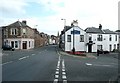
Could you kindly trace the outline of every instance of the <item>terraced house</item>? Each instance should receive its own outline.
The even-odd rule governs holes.
[[[100,24],[98,28],[94,27],[89,27],[84,30],[78,26],[78,22],[77,21],[73,21],[71,24],[71,26],[65,26],[63,30],[62,32],[61,30],[60,41],[60,46],[64,51],[68,52],[73,51],[74,48],[75,52],[97,52],[97,50],[110,51],[118,50],[119,48],[119,35],[115,32],[108,29],[102,29],[102,25]]]
[[[6,44],[11,46],[16,49],[29,49],[34,48],[34,30],[26,24],[28,22],[24,21],[20,22],[21,21],[17,21],[7,26],[2,27],[3,31],[3,44],[6,45]]]

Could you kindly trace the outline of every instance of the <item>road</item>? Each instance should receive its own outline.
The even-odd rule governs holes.
[[[94,81],[95,83],[100,82],[111,83],[111,81],[116,79],[118,72],[118,59],[113,57],[109,57],[109,55],[101,55],[95,59],[96,58],[83,58],[68,56],[59,54],[59,50],[57,46],[55,45],[49,45],[51,46],[40,47],[42,48],[37,48],[29,50],[23,50],[9,51],[5,51],[3,52],[2,65],[2,80],[5,81],[12,83],[14,83],[10,81],[22,81],[21,83],[25,82],[26,83],[30,83],[30,81],[34,83],[36,82],[41,83],[44,81],[45,82],[54,83],[58,83],[59,80],[62,83],[69,83],[80,82],[80,83],[85,81],[85,83],[87,82]],[[113,56],[112,54],[111,56]]]

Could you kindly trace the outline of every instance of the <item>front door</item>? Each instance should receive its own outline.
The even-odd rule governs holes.
[[[88,52],[92,52],[92,45],[88,45]]]
[[[11,41],[11,47],[14,48],[14,41]]]
[[[27,49],[27,42],[25,40],[23,43],[23,49]]]

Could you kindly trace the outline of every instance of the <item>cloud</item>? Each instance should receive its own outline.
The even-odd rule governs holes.
[[[34,27],[35,25],[39,25],[36,28],[40,31],[52,34],[57,34],[57,32],[62,30],[63,28],[64,23],[61,19],[61,18],[65,18],[66,20],[66,25],[70,25],[72,21],[77,19],[79,23],[79,26],[83,29],[87,28],[88,27],[95,26],[93,27],[98,27],[100,22],[102,24],[104,29],[109,29],[114,30],[114,31],[118,29],[118,21],[117,23],[118,15],[118,1],[120,0],[2,0],[4,1],[0,2],[0,13],[2,8],[2,13],[4,8],[4,14],[5,12],[7,16],[8,15],[11,13],[11,15],[14,15],[14,19],[13,17],[6,18],[8,17],[4,17],[0,19],[4,19],[4,20],[1,25],[3,24],[7,24],[11,22],[15,22],[15,18],[17,21],[18,19],[23,20],[27,20],[29,26]],[[26,10],[26,5],[29,9],[29,5],[34,5],[31,3],[35,3],[43,7],[41,8],[43,9],[38,10],[39,12],[35,12],[35,14],[38,13],[39,16],[34,16],[36,15],[30,16],[30,12],[34,11],[32,10],[31,9],[28,13]],[[21,15],[15,16],[15,15],[14,13],[20,14]],[[40,11],[44,10],[45,11],[44,14]],[[50,14],[50,12],[54,12],[54,14]],[[23,14],[24,14],[22,18],[21,14]],[[2,3],[4,2],[5,4]],[[33,13],[34,15],[34,12]],[[41,15],[42,14],[44,15]]]
[[[24,3],[24,0],[1,0],[0,3],[0,14],[1,12],[3,16],[17,15],[21,14],[25,14],[26,13],[24,7],[28,5],[25,1]]]

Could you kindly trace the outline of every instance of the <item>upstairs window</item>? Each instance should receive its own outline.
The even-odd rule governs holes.
[[[11,35],[17,35],[17,29],[11,28]]]
[[[115,41],[117,41],[117,35],[115,35]]]
[[[80,35],[80,42],[84,42],[84,35]]]
[[[71,35],[67,35],[67,42],[71,42]]]
[[[23,29],[23,34],[26,34],[26,29]]]
[[[109,41],[112,41],[112,38],[110,34],[109,39]]]
[[[100,41],[104,40],[103,39],[102,35],[98,35],[98,36],[97,40]]]

